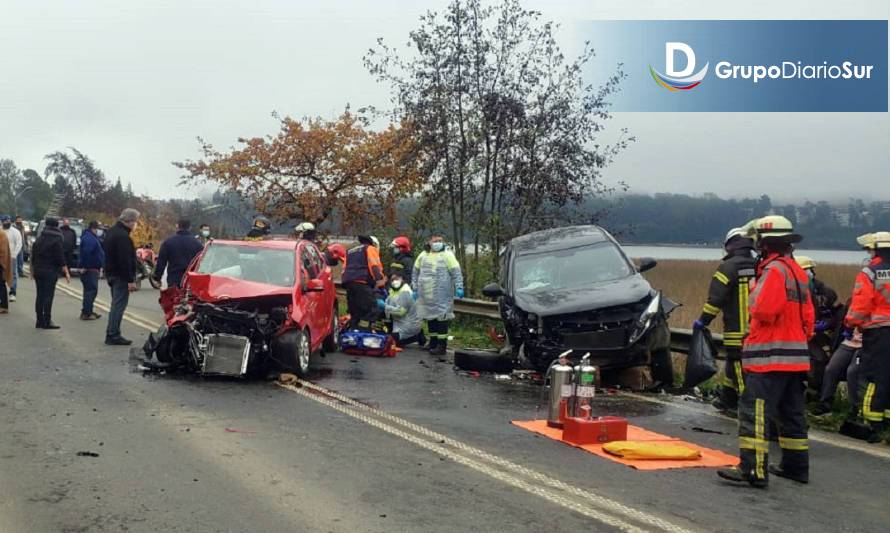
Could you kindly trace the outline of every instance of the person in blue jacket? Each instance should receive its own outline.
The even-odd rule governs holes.
[[[203,244],[192,236],[190,229],[190,220],[183,219],[178,222],[176,234],[166,239],[161,245],[154,273],[155,280],[160,282],[166,269],[168,287],[178,287],[190,263],[203,249]]]
[[[98,319],[102,316],[96,313],[93,308],[95,299],[98,293],[99,280],[105,261],[105,253],[98,235],[100,228],[99,222],[94,220],[89,223],[88,230],[82,234],[80,245],[79,266],[82,270],[81,281],[83,288],[83,301],[80,319],[85,321]]]

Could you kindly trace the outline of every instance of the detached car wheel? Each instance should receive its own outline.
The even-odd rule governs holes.
[[[325,353],[333,353],[337,351],[339,347],[338,343],[339,331],[339,314],[336,302],[332,312],[332,319],[331,334],[323,340],[323,349]]]
[[[454,352],[454,365],[462,370],[499,373],[507,373],[513,371],[513,362],[512,357],[508,354],[503,354],[497,351],[481,350],[465,350],[459,349]]]

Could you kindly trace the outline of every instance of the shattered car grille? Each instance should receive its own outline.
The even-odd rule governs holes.
[[[207,346],[203,363],[202,374],[210,375],[242,376],[246,374],[250,351],[250,341],[247,337],[224,334],[212,334],[204,337]]]
[[[555,340],[571,349],[601,350],[620,349],[627,347],[630,334],[641,311],[637,309],[638,305],[553,316],[545,318],[545,332]]]

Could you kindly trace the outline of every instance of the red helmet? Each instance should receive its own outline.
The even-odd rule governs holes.
[[[390,246],[397,247],[403,252],[411,252],[411,245],[410,241],[407,237],[403,236],[399,236],[394,239],[390,245]]]
[[[346,250],[343,244],[335,243],[328,246],[327,250],[332,258],[336,260],[341,261],[345,260],[346,256]]]

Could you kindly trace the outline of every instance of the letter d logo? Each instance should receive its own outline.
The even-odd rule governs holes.
[[[665,63],[666,67],[665,71],[667,76],[680,78],[688,76],[694,71],[696,61],[694,51],[688,44],[680,42],[665,42],[666,58]],[[674,67],[675,52],[682,52],[686,57],[687,62],[685,68],[681,71],[676,71]]]
[[[650,74],[658,85],[672,92],[688,90],[698,86],[707,73],[709,62],[698,72],[693,74],[696,63],[695,51],[687,44],[682,42],[665,42],[665,75],[659,72],[649,65]],[[676,52],[680,52],[685,56],[686,64],[682,71],[675,70],[675,62]]]

